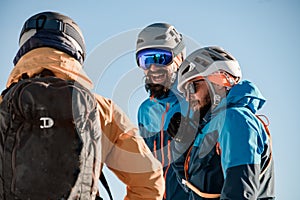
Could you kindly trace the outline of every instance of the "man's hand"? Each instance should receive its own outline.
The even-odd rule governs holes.
[[[187,143],[191,143],[194,139],[196,134],[197,134],[197,125],[196,125],[188,118],[183,116],[181,113],[177,112],[171,117],[170,122],[167,129],[167,133],[177,142]]]
[[[178,112],[176,112],[172,117],[170,120],[170,122],[167,129],[167,133],[174,139],[177,134],[179,130],[181,121],[182,121],[181,119],[183,118],[182,114]]]

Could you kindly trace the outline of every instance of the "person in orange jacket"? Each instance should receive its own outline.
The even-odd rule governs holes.
[[[25,77],[30,78],[46,70],[53,76],[66,80],[75,80],[90,90],[93,86],[92,82],[83,70],[83,64],[86,56],[84,38],[80,29],[76,23],[69,17],[59,13],[53,12],[41,12],[31,17],[25,22],[20,35],[19,43],[20,47],[14,60],[14,67],[8,79],[6,87],[8,88],[13,84],[21,80]],[[158,200],[162,199],[165,187],[161,164],[155,159],[143,140],[139,135],[138,129],[133,125],[123,111],[111,100],[95,94],[98,105],[102,132],[101,143],[101,171],[104,163],[126,185],[127,192],[124,200]],[[0,102],[3,100],[1,96]]]

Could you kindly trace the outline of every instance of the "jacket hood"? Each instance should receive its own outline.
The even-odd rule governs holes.
[[[222,100],[222,101],[219,106],[223,107],[224,106],[229,106],[233,105],[236,106],[248,107],[254,113],[255,113],[260,109],[261,109],[264,104],[266,100],[261,93],[257,87],[251,82],[247,80],[244,80],[232,87],[229,92],[226,98]]]
[[[84,71],[80,62],[68,54],[59,50],[53,48],[47,47],[40,47],[42,48],[37,48],[30,51],[21,57],[13,69],[10,75],[6,86],[9,87],[12,83],[17,82],[22,78],[22,74],[26,73],[30,77],[43,71],[43,69],[49,69],[54,73],[56,77],[61,78],[65,80],[72,80],[76,81],[87,88],[92,90],[93,86],[92,82],[89,78]]]

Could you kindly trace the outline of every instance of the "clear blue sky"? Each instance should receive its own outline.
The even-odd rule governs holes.
[[[88,0],[84,1],[68,0],[29,0],[25,1],[9,0],[2,0],[0,4],[0,25],[1,29],[0,46],[1,51],[0,62],[0,90],[4,89],[7,78],[13,66],[12,61],[18,49],[18,40],[20,31],[25,20],[32,15],[38,12],[48,10],[57,11],[70,16],[79,24],[85,37],[88,55],[85,69],[95,83],[95,91],[107,97],[114,99],[128,114],[134,123],[136,120],[136,110],[139,104],[147,96],[143,89],[143,75],[134,62],[134,41],[137,31],[141,28],[154,22],[167,22],[173,25],[189,39],[188,53],[197,45],[219,45],[232,53],[239,61],[242,68],[244,78],[249,79],[256,83],[267,99],[267,105],[259,112],[266,114],[271,122],[270,128],[273,138],[273,143],[276,179],[276,194],[278,200],[300,199],[300,194],[298,193],[300,176],[299,170],[300,158],[298,149],[300,137],[298,128],[299,118],[299,92],[298,83],[300,71],[298,62],[300,53],[300,2],[296,0],[253,0],[249,1],[231,0],[196,0],[175,1],[165,0],[139,1],[106,1]],[[120,200],[124,195],[124,186],[111,174],[105,169],[116,200]]]

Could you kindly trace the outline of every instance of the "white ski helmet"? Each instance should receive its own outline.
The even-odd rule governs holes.
[[[176,29],[172,25],[165,23],[154,23],[144,28],[138,35],[136,46],[136,53],[144,49],[153,48],[165,49],[170,50],[175,58],[177,55],[185,50],[185,46],[182,35],[176,31]]]
[[[181,65],[179,69],[178,76],[178,90],[184,94],[186,85],[190,80],[197,79],[206,78],[210,81],[219,85],[228,86],[228,87],[232,86],[240,81],[242,77],[242,73],[238,62],[230,53],[226,52],[222,47],[213,46],[201,48],[195,51],[188,56]]]

